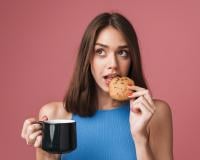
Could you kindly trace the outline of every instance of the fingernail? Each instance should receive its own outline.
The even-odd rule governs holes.
[[[141,112],[140,109],[133,107],[131,107],[131,111],[135,113],[140,113]]]
[[[128,96],[131,96],[132,94],[133,93],[128,93]]]
[[[43,116],[42,117],[43,121],[44,120],[49,118],[45,115]]]

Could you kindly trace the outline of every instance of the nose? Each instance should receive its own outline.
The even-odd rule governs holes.
[[[108,61],[108,69],[115,70],[117,70],[118,66],[117,57],[116,58],[115,54],[110,54]]]

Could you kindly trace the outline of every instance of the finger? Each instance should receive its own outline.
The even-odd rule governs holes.
[[[42,141],[42,136],[40,134],[39,137],[38,135],[34,144],[34,147],[39,148],[37,147],[41,147]]]
[[[141,101],[142,97],[141,95],[140,97],[139,97],[136,99],[132,99],[133,103],[135,104]]]
[[[140,108],[136,105],[135,106],[131,106],[131,108],[130,106],[131,112],[138,114],[142,113],[141,112]]]
[[[147,91],[147,92],[144,96],[152,106],[155,106],[153,102],[152,98],[148,90]]]
[[[154,104],[150,94],[149,90],[145,89],[143,90],[137,91],[127,96],[130,98],[136,98],[142,96],[144,96],[153,107],[154,105]]]
[[[128,89],[136,91],[146,90],[147,89],[134,85],[130,85],[132,86],[128,86],[127,85]]]
[[[141,100],[143,104],[144,104],[147,109],[150,109],[148,110],[152,113],[154,113],[154,109],[151,104],[147,101],[145,97],[141,96],[143,97],[142,100]]]
[[[152,112],[148,109],[150,108],[147,108],[142,102],[137,105],[141,111],[141,114],[148,115],[148,116],[152,115]]]
[[[144,113],[148,112],[152,113],[152,109],[148,109],[150,108],[146,106],[144,102],[143,104],[144,99],[143,101],[144,97],[140,96],[142,97],[140,97],[133,102],[133,107],[136,107],[140,109],[142,113],[143,112],[146,112]]]
[[[41,116],[41,120],[44,121],[48,120],[48,117],[46,115],[42,115],[44,116]]]
[[[138,114],[141,114],[141,111],[139,107],[137,107],[133,106],[135,107],[131,107],[131,112]]]
[[[34,139],[35,141],[36,137],[42,134],[42,130],[39,130],[33,133],[29,136],[29,139],[33,141]]]
[[[42,132],[43,131],[39,130],[35,132],[31,134],[30,134],[27,140],[28,144],[34,144],[36,140],[37,136],[38,136],[42,134]]]
[[[139,98],[135,100],[131,99],[130,102],[130,110],[135,113],[141,113],[141,108],[140,110],[139,104],[141,100],[141,97],[139,97]]]
[[[33,125],[29,125],[27,128],[27,132],[25,137],[28,139],[30,135],[37,131],[42,129],[42,126],[39,124],[31,124]]]
[[[140,91],[134,92],[130,95],[127,97],[132,98],[136,98],[141,96],[145,96],[143,95],[147,94],[148,91],[146,90],[142,90]]]
[[[30,119],[26,119],[24,122],[21,134],[22,139],[23,138],[25,138],[25,134],[26,136],[28,126],[35,122],[37,120],[34,118],[28,118]]]

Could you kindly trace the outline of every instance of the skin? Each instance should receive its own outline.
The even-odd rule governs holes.
[[[103,78],[105,75],[116,74],[122,76],[127,76],[131,63],[129,52],[126,41],[125,42],[124,38],[121,33],[112,27],[107,27],[107,28],[101,31],[97,39],[94,49],[94,56],[91,62],[91,71],[94,78],[96,82],[97,93],[98,97],[98,105],[100,109],[110,109],[120,104],[120,102],[115,101],[109,97],[108,90],[108,84],[105,83],[105,79]]]
[[[153,100],[148,90],[145,89],[138,86],[129,86],[128,88],[134,92],[129,96],[130,100],[130,118],[129,116],[131,133],[135,143],[137,158],[139,160],[173,160],[172,135],[172,117],[169,105],[165,102],[160,100]],[[98,99],[98,105],[99,109],[113,109],[121,103],[112,99],[108,95],[108,84],[103,77],[108,74],[116,74],[122,76],[126,76],[130,67],[130,62],[129,51],[127,47],[125,47],[127,44],[122,34],[112,27],[108,27],[100,32],[95,45],[94,56],[90,63],[91,63],[91,71],[96,83]],[[26,140],[27,144],[31,145],[37,148],[37,160],[58,160],[60,155],[50,154],[40,149],[42,136],[41,133],[41,126],[37,124],[33,124],[36,120],[36,118],[30,118],[25,120],[22,131],[21,136]],[[63,102],[52,102],[42,107],[39,113],[39,120],[54,119],[71,119],[72,113],[67,113],[63,106]],[[124,48],[119,47],[124,45]]]

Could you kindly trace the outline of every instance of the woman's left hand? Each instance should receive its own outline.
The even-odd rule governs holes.
[[[137,86],[129,86],[128,88],[133,91],[134,91],[130,96],[129,94],[130,102],[130,115],[129,119],[130,123],[130,127],[132,135],[135,141],[141,142],[144,141],[146,142],[148,140],[149,134],[147,128],[148,125],[155,111],[155,106],[148,90]]]

